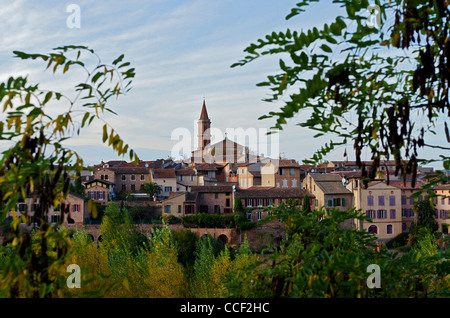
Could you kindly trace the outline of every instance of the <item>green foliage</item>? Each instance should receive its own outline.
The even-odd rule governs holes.
[[[271,33],[249,45],[244,51],[248,55],[231,67],[242,66],[267,55],[279,55],[279,73],[267,76],[267,80],[256,85],[269,88],[271,95],[265,101],[276,102],[283,96],[283,104],[279,111],[271,111],[259,119],[274,118],[273,129],[281,130],[290,118],[303,118],[299,125],[317,132],[316,136],[331,135],[330,142],[321,146],[307,163],[317,163],[324,160],[326,156],[338,146],[352,142],[357,163],[361,168],[363,178],[373,179],[383,158],[395,160],[397,172],[402,172],[403,177],[412,173],[414,184],[419,158],[418,150],[425,147],[449,150],[447,146],[426,144],[426,135],[436,134],[435,126],[439,116],[445,116],[450,110],[448,95],[450,74],[449,59],[444,57],[448,52],[450,8],[442,1],[431,2],[423,0],[409,1],[399,0],[384,2],[376,1],[379,11],[380,25],[372,25],[368,23],[370,1],[333,0],[331,6],[336,6],[336,12],[346,11],[321,27],[314,27],[304,30],[289,30]],[[290,19],[307,14],[308,6],[318,0],[303,0],[296,4],[286,19]],[[373,160],[370,169],[366,170],[360,156],[367,151]],[[442,161],[445,167],[449,167],[450,157],[442,154],[439,159],[426,161]],[[443,135],[450,139],[447,123],[444,123]],[[420,121],[414,119],[416,112],[420,117]]]
[[[427,197],[423,200],[414,202],[414,209],[417,213],[418,216],[417,221],[417,226],[420,228],[426,228],[430,232],[435,232],[438,228],[438,224],[435,219],[435,211],[433,203],[431,198]]]
[[[306,195],[303,197],[302,204],[302,212],[305,213],[309,213],[313,210],[311,210],[310,199],[308,195]]]
[[[210,227],[225,228],[225,227],[229,228],[234,226],[234,215],[219,215],[204,213],[196,213],[198,214],[186,215],[181,218],[182,224],[186,227]]]
[[[152,200],[153,202],[153,197],[161,191],[161,187],[156,183],[154,182],[150,182],[142,185],[141,192],[143,192],[149,194],[151,202]]]
[[[108,256],[115,255],[116,250],[126,251],[135,254],[139,252],[140,247],[145,246],[145,238],[137,231],[135,226],[132,221],[132,219],[126,209],[120,210],[114,202],[109,202],[108,207],[105,209],[105,213],[102,220],[101,231],[102,240],[100,244],[105,250]]]
[[[66,140],[81,133],[81,129],[99,122],[103,123],[103,142],[109,137],[108,145],[119,155],[129,154],[130,158],[139,159],[134,153],[108,125],[104,118],[105,113],[116,113],[107,107],[110,98],[121,96],[130,89],[131,80],[134,76],[134,69],[121,65],[102,63],[94,51],[84,46],[65,46],[56,48],[50,54],[30,54],[18,51],[13,52],[15,57],[25,60],[42,60],[52,72],[62,71],[63,76],[73,68],[81,68],[87,75],[84,82],[76,83],[65,82],[68,93],[64,94],[58,91],[41,89],[39,84],[30,83],[27,77],[10,77],[0,84],[0,97],[2,116],[0,123],[0,140],[9,148],[2,153],[0,160],[0,221],[4,220],[9,212],[14,220],[10,225],[7,241],[8,247],[0,247],[0,253],[8,254],[12,261],[1,269],[2,283],[2,295],[10,297],[61,297],[71,293],[64,289],[65,263],[71,256],[71,242],[67,231],[49,225],[48,211],[62,202],[70,190],[71,175],[79,174],[83,167],[83,161],[75,151],[63,145]],[[32,213],[36,224],[31,224],[31,219],[28,211],[16,211],[16,206],[19,200],[36,207]],[[61,220],[70,216],[70,205],[61,203]],[[35,225],[39,230],[33,234],[20,228],[20,219],[29,228]],[[92,215],[96,216],[95,205],[89,199],[88,208]],[[98,59],[94,66],[83,61],[93,57]],[[82,192],[77,178],[73,189]]]
[[[413,250],[402,255],[391,254],[384,250],[377,252],[374,247],[374,236],[366,232],[342,227],[346,219],[367,219],[355,210],[343,211],[334,210],[329,217],[321,209],[305,214],[299,211],[295,214],[292,207],[282,205],[273,210],[273,217],[291,222],[290,233],[275,252],[263,259],[248,261],[247,265],[236,271],[231,271],[224,282],[228,297],[304,297],[308,298],[355,297],[377,298],[382,297],[448,297],[450,290],[450,268],[447,261],[448,253],[436,248],[435,241],[428,235],[420,245],[420,252]],[[371,289],[367,287],[368,274],[367,269],[370,264],[380,265],[381,279],[381,288]]]
[[[172,236],[175,243],[178,247],[178,260],[183,266],[188,267],[193,266],[195,258],[195,254],[198,238],[193,232],[188,229],[178,230],[173,232]]]

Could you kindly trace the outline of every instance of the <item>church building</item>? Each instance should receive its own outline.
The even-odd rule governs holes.
[[[207,163],[211,164],[214,163],[218,164],[235,163],[248,161],[248,148],[229,139],[225,132],[225,138],[217,143],[211,144],[211,121],[208,116],[205,100],[203,100],[202,108],[198,122],[198,148],[192,152],[191,163]]]

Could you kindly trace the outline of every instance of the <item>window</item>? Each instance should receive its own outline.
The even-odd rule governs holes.
[[[93,191],[88,191],[88,198],[93,199],[94,196]]]
[[[371,196],[368,196],[368,204],[369,206],[373,206],[373,196],[369,195]]]
[[[390,196],[390,206],[395,206],[395,196]]]
[[[396,217],[396,210],[395,209],[391,209],[390,212],[390,217],[391,219],[395,219]]]
[[[292,175],[294,175],[295,171],[294,172],[294,168],[290,168],[289,170],[289,174]]]
[[[135,175],[131,175],[131,181],[135,181]]]
[[[216,213],[220,213],[220,206],[219,205],[215,205],[214,208],[214,212]]]
[[[378,205],[383,206],[384,206],[384,196],[378,196]]]
[[[170,205],[166,205],[165,208],[165,213],[171,213],[171,206]]]
[[[203,199],[204,197],[204,193],[200,193],[199,195],[200,199]]]
[[[194,181],[194,175],[191,175],[190,177],[190,181]]]
[[[389,224],[387,226],[387,234],[392,234],[393,232],[392,226],[393,225]]]
[[[194,212],[194,206],[190,205],[186,205],[185,208],[185,212],[186,214],[190,214]]]
[[[131,191],[135,192],[133,191],[135,191],[135,186],[133,183],[131,186]]]
[[[145,175],[141,174],[140,179],[142,181],[146,180],[145,179]]]
[[[402,195],[401,199],[401,203],[402,205],[406,205],[406,196],[404,195]]]
[[[298,180],[294,179],[292,181],[292,187],[297,187],[297,181]]]
[[[226,206],[229,207],[230,207],[230,200],[228,197],[226,200]]]
[[[108,180],[109,178],[108,174],[107,176],[106,174],[104,177],[105,180]]]
[[[247,219],[248,221],[252,221],[252,212],[247,212]]]
[[[328,200],[328,207],[332,207],[332,200],[330,200],[332,199]]]
[[[73,211],[76,212],[80,211],[80,205],[76,204],[74,204],[73,207]]]
[[[333,206],[341,206],[341,199],[339,198],[334,198],[333,201]]]
[[[121,187],[122,191],[126,191],[126,186],[124,183]]]
[[[60,215],[51,215],[51,223],[58,223],[60,220]]]
[[[280,175],[284,175],[284,169],[282,168],[280,168]]]
[[[283,187],[287,187],[287,180],[285,180],[287,179],[283,180]]]
[[[367,210],[366,212],[366,216],[367,216],[372,219],[375,219],[376,217],[376,211],[374,210]]]
[[[387,210],[378,210],[377,213],[377,218],[382,219],[386,219],[387,217]]]
[[[262,206],[262,199],[257,199],[257,206],[260,207]]]
[[[262,212],[260,211],[257,212],[257,218],[259,222],[262,218]]]
[[[318,206],[318,199],[316,199],[315,202],[315,206]],[[329,201],[331,201],[330,199]]]
[[[165,186],[164,188],[164,192],[172,192],[172,186]]]
[[[368,228],[368,232],[372,234],[378,234],[378,230],[377,226],[373,225],[372,225]]]
[[[345,200],[343,197],[341,200],[341,204],[344,208],[345,206]]]
[[[126,175],[122,175],[122,179],[121,177],[122,181],[124,181],[126,180]]]

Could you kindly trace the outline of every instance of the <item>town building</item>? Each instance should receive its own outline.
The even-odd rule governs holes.
[[[370,233],[375,234],[380,242],[386,242],[402,232],[401,201],[401,189],[388,184],[384,181],[375,181],[369,182],[366,189],[359,180],[355,180],[347,186],[353,191],[354,197],[354,205],[356,209],[361,209],[364,214],[371,219],[371,222],[365,221],[361,221],[355,222],[355,227],[360,230],[364,229]]]
[[[450,210],[450,184],[442,184],[434,187],[434,191],[437,195],[435,203],[435,217],[437,222],[439,226],[438,231],[448,234],[448,228],[450,224],[449,214]]]
[[[81,230],[81,226],[87,222],[90,217],[87,207],[87,201],[84,196],[73,192],[70,192],[61,202],[47,211],[48,221],[51,224],[59,223],[65,225],[74,225]],[[39,199],[34,199],[33,197],[29,197],[24,200],[20,199],[16,206],[15,212],[15,216],[24,215],[28,218],[27,222],[33,224],[29,226],[23,221],[20,227],[28,230],[32,227],[35,222],[34,216],[35,212],[39,205]],[[12,211],[7,213],[7,218],[12,218]]]
[[[332,209],[336,209],[343,211],[353,207],[353,194],[350,190],[346,188],[347,183],[347,179],[343,178],[336,174],[331,174],[309,173],[303,182],[303,187],[311,193],[315,198],[315,206],[319,208],[322,207],[326,209],[329,214]],[[346,228],[350,228],[354,225],[352,220],[347,220],[342,226]]]

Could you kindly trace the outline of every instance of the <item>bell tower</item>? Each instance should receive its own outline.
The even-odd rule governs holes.
[[[205,99],[203,99],[203,103],[201,112],[200,117],[198,121],[198,149],[199,149],[203,150],[206,146],[210,144],[211,140],[210,128],[211,122],[209,119],[206,107]]]

